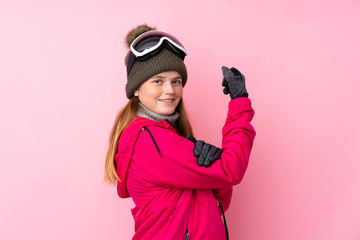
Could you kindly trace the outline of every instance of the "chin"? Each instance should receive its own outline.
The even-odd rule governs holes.
[[[159,111],[158,114],[163,115],[172,115],[175,111],[175,109],[171,110],[167,110]]]

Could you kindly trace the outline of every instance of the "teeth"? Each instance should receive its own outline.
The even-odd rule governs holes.
[[[161,100],[159,101],[168,102],[172,102],[174,100]]]

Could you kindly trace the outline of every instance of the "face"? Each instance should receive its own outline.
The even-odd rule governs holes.
[[[169,115],[173,114],[180,101],[182,97],[183,88],[182,83],[182,77],[178,72],[174,71],[167,71],[158,74],[152,77],[145,82],[135,91],[134,95],[139,97],[140,102],[147,108],[154,112],[158,114],[165,115]]]

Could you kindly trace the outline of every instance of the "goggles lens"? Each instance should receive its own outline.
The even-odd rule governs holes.
[[[155,46],[160,40],[158,36],[152,36],[154,37],[149,37],[138,43],[134,48],[138,54],[139,53],[140,53],[147,49],[149,49]]]
[[[186,56],[187,52],[184,47],[179,40],[178,40],[173,36],[165,32],[157,30],[152,30],[154,31],[149,31],[141,35],[134,40],[130,47],[131,50],[137,58],[145,55],[157,49],[166,41],[172,45],[184,54],[185,54]]]

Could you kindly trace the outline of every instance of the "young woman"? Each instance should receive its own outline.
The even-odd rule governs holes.
[[[254,130],[250,123],[254,114],[245,86],[245,77],[236,69],[223,67],[223,92],[230,95],[231,99],[225,124],[222,131],[223,137],[221,149],[192,137],[192,129],[185,110],[182,99],[183,88],[187,81],[187,71],[183,61],[186,54],[184,47],[176,38],[167,33],[142,25],[132,30],[126,38],[130,50],[125,60],[127,71],[126,95],[130,100],[117,116],[110,138],[105,167],[105,181],[116,185],[120,198],[132,197],[136,206],[131,210],[135,221],[135,234],[132,239],[172,239],[210,240],[228,239],[228,233],[221,216],[229,207],[232,193],[232,186],[240,183],[246,170],[255,134]]]

